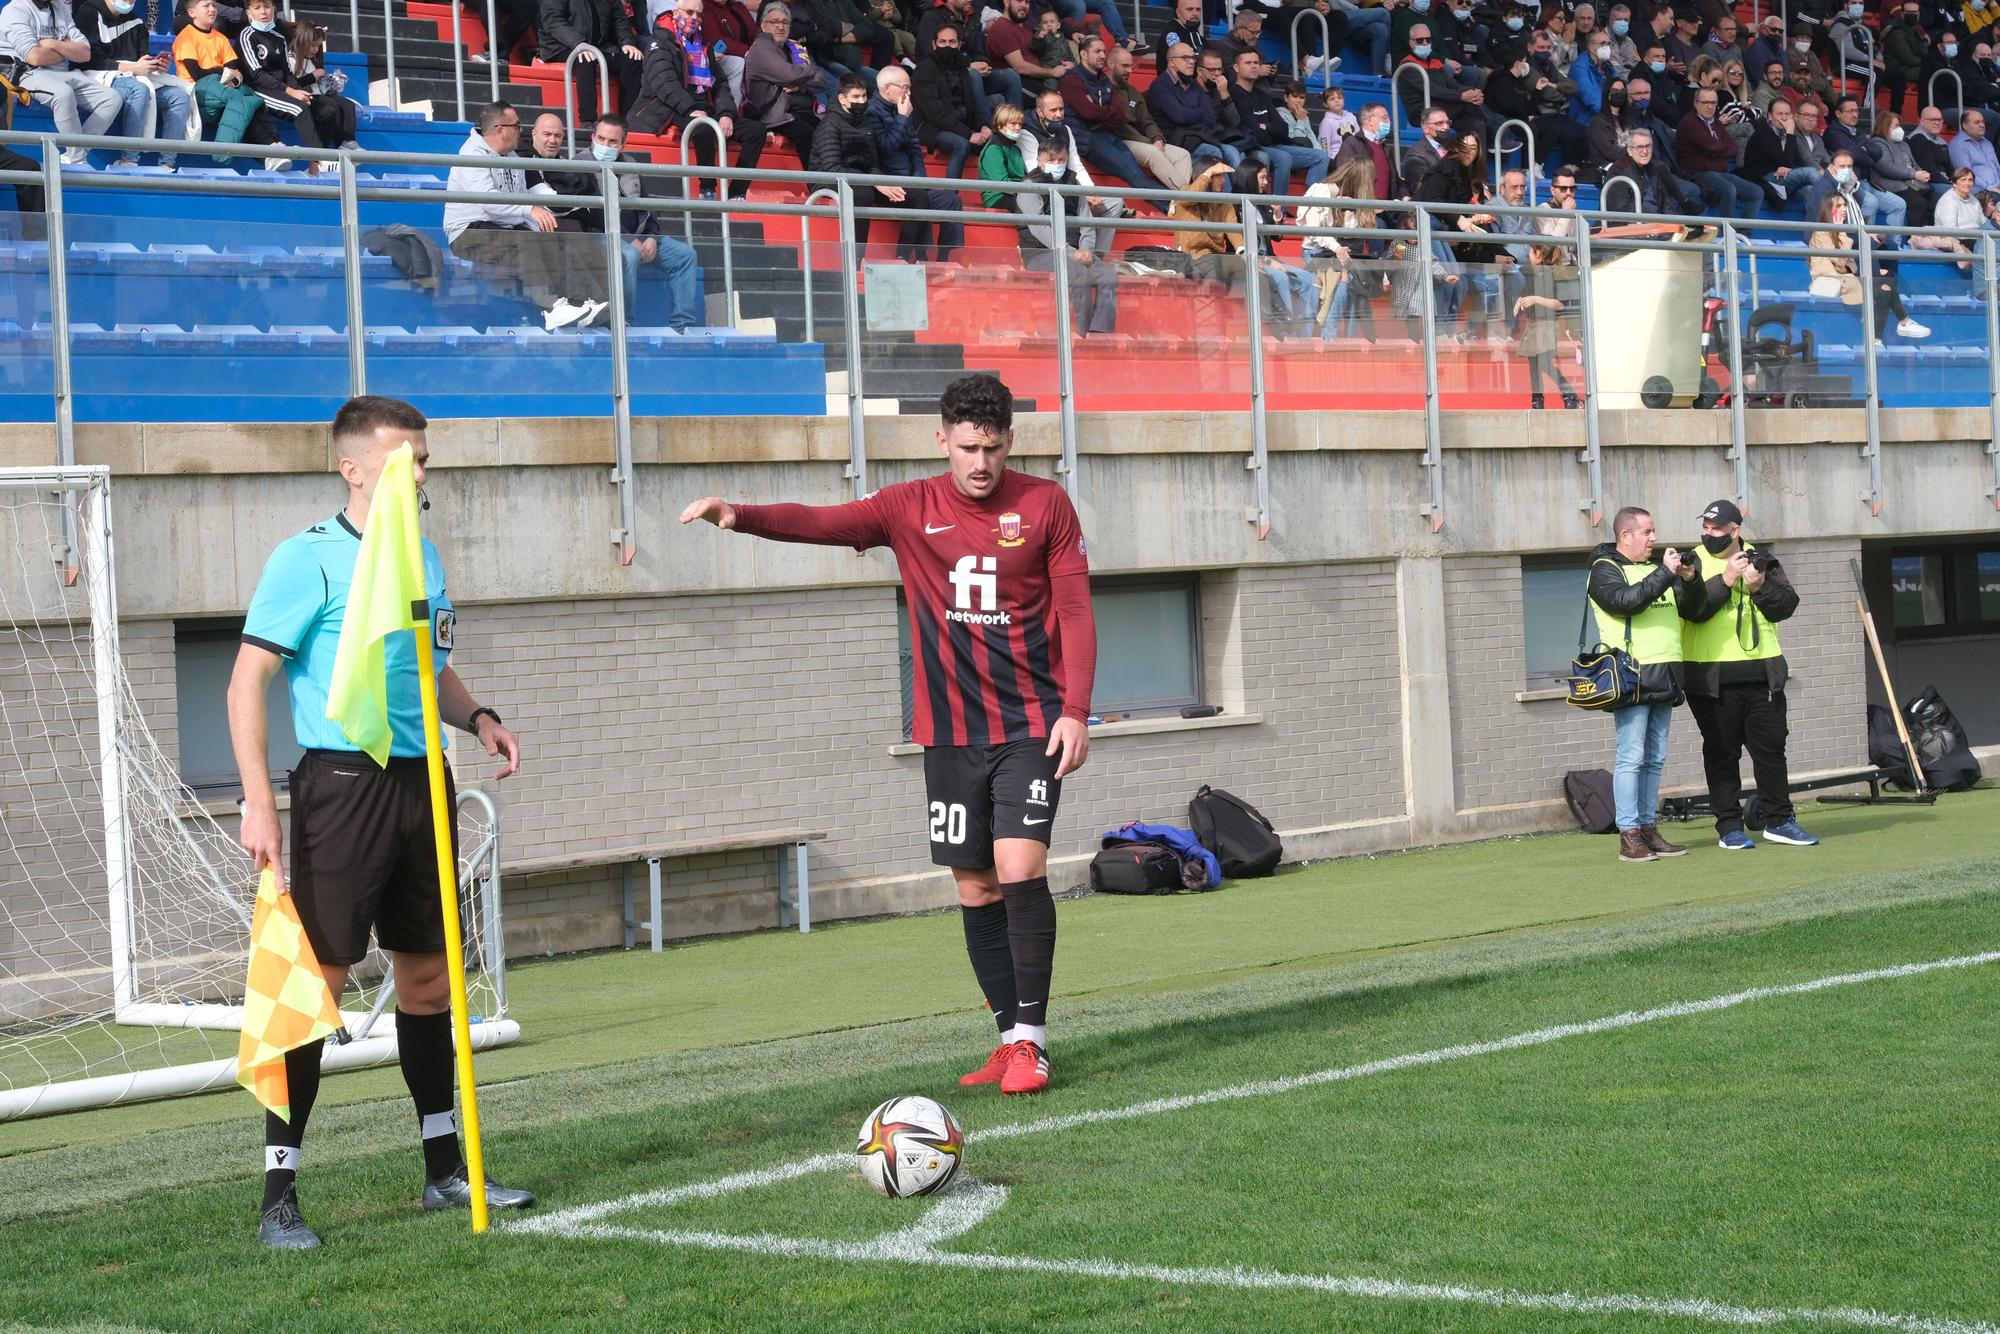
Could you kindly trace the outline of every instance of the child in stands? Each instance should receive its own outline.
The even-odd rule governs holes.
[[[177,34],[172,51],[175,67],[193,86],[194,99],[206,125],[212,126],[217,143],[275,144],[278,140],[264,114],[264,101],[246,85],[246,71],[232,43],[217,28],[217,0],[186,0],[185,12],[189,21]],[[290,163],[285,157],[271,157],[265,165],[279,171]]]
[[[1354,114],[1346,110],[1344,90],[1337,86],[1328,86],[1323,95],[1324,113],[1319,121],[1318,138],[1325,149],[1330,160],[1338,155],[1345,136],[1358,132],[1358,121]]]
[[[249,0],[245,8],[247,24],[238,41],[248,86],[260,98],[268,115],[292,126],[301,145],[310,148],[337,146],[353,140],[353,106],[338,97],[323,98],[315,95],[307,82],[292,71],[291,41],[279,31],[274,0]],[[317,174],[321,164],[314,162],[309,170]]]
[[[1041,13],[1035,35],[1029,46],[1029,51],[1034,61],[1045,68],[1053,70],[1079,64],[1077,51],[1063,32],[1061,17],[1051,8]],[[1026,81],[1045,85],[1039,91],[1053,90],[1056,85],[1052,79]]]

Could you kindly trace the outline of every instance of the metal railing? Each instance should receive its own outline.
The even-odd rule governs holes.
[[[1290,33],[1290,61],[1291,75],[1294,80],[1302,81],[1301,44],[1299,40],[1300,25],[1309,18],[1317,22],[1321,33],[1321,55],[1323,59],[1339,54],[1332,49],[1330,27],[1325,16],[1316,8],[1308,6],[1295,11]]]
[[[1965,107],[1964,81],[1957,71],[1947,66],[1942,66],[1933,72],[1926,84],[1925,106],[1943,106],[1937,98],[1935,91],[1939,78],[1948,76],[1956,87],[1957,97],[1953,105],[1962,113]]]
[[[1415,64],[1397,64],[1391,72],[1388,109],[1392,133],[1393,169],[1399,171],[1402,153],[1401,126],[1404,116],[1398,101],[1400,86],[1406,72],[1413,71],[1420,77],[1423,94],[1418,116],[1432,105],[1432,87],[1429,72],[1425,67]],[[1420,123],[1416,126],[1421,135],[1423,129]]]
[[[388,87],[388,105],[391,110],[400,109],[400,97],[396,70],[395,19],[393,11],[393,0],[383,0],[386,78]],[[360,48],[358,30],[355,36],[356,48]]]
[[[1536,177],[1535,165],[1538,161],[1535,135],[1532,125],[1520,119],[1510,119],[1503,122],[1494,132],[1492,143],[1493,169],[1493,188],[1498,193],[1504,174],[1505,136],[1510,127],[1519,127],[1526,154],[1522,167],[1527,183],[1527,202],[1531,207],[1537,203],[1535,183]]]
[[[703,112],[695,115],[680,131],[680,155],[683,168],[693,169],[693,141],[698,131],[705,129],[714,135],[718,176],[713,180],[716,197],[726,204],[729,196],[730,182],[728,176],[728,144],[719,122]],[[736,318],[733,243],[729,213],[725,210],[721,216],[722,246],[724,265],[725,294],[732,324]],[[688,245],[694,245],[693,214],[685,214],[684,232]],[[699,192],[698,178],[690,175],[686,187],[689,192]]]
[[[1929,234],[1968,242],[1984,269],[1989,335],[2000,335],[2000,259],[1991,233],[1846,225],[1852,243],[1832,249],[1799,243],[1828,227],[1785,220],[1758,220],[1756,238],[1726,220],[1648,216],[1601,209],[1563,211],[1563,217],[1590,225],[1679,224],[1688,240],[1649,235],[1594,235],[1585,224],[1534,243],[1572,249],[1576,260],[1585,436],[1583,509],[1595,519],[1603,514],[1597,337],[1592,302],[1595,256],[1640,250],[1697,254],[1720,271],[1729,331],[1717,355],[1728,367],[1734,488],[1740,505],[1750,501],[1745,411],[1750,384],[1742,358],[1743,303],[1736,279],[1741,260],[1831,258],[1853,262],[1864,277],[1860,352],[1865,378],[1862,455],[1869,477],[1863,499],[1875,515],[1884,507],[1875,317],[1877,236]],[[607,224],[603,243],[612,329],[622,332],[633,294],[623,289],[621,229],[610,221],[631,210],[723,216],[732,211],[800,220],[807,339],[814,338],[812,219],[835,221],[839,235],[850,447],[846,473],[857,496],[870,489],[860,307],[860,247],[873,220],[965,224],[969,215],[953,210],[856,207],[855,190],[861,186],[952,187],[1067,200],[1043,219],[1014,212],[978,215],[982,224],[1015,228],[1048,225],[1059,248],[1087,196],[1156,204],[1217,202],[1214,194],[994,181],[977,182],[728,169],[730,178],[807,186],[803,203],[758,203],[648,193],[625,199],[619,186],[629,175],[662,180],[721,179],[722,168],[563,161],[545,167],[592,175]],[[1433,243],[1437,219],[1478,213],[1547,217],[1549,211],[1499,204],[1414,206],[1407,201],[1327,201],[1328,206],[1410,218],[1410,227],[1270,226],[1248,208],[1245,196],[1226,196],[1240,212],[1234,222],[1140,216],[1115,222],[1119,231],[1210,231],[1233,237],[1246,257],[1252,497],[1245,514],[1262,537],[1273,523],[1267,420],[1263,241],[1281,237],[1408,242],[1414,234],[1423,343],[1426,497],[1419,507],[1436,529],[1445,522],[1447,452],[1443,441]],[[7,134],[0,141],[40,146],[44,163],[37,172],[0,172],[0,184],[42,184],[50,204],[48,265],[57,459],[75,457],[62,146],[227,157],[241,146]],[[364,391],[368,369],[358,237],[361,205],[381,202],[542,204],[548,195],[405,189],[361,180],[355,168],[457,165],[457,155],[296,149],[297,158],[344,161],[336,196],[342,229],[350,392]],[[175,193],[330,201],[327,183],[308,181],[107,174],[66,180],[94,191]],[[612,420],[617,517],[611,534],[619,559],[630,563],[639,547],[631,419],[631,374],[620,335],[612,338]],[[1066,487],[1078,487],[1075,375],[1068,266],[1057,262],[1053,275],[1061,435],[1060,473]],[[1993,499],[2000,505],[2000,363],[1989,354],[1987,397]],[[1959,263],[1962,252],[1897,251],[1902,263]],[[1297,199],[1268,197],[1253,202],[1291,208]]]
[[[1601,209],[1608,209],[1613,186],[1620,184],[1625,185],[1631,193],[1633,204],[1632,213],[1644,212],[1643,194],[1636,180],[1627,175],[1619,174],[1607,178],[1599,188],[1599,203]]]
[[[589,46],[580,45],[570,51],[562,64],[566,118],[566,142],[569,153],[574,155],[577,117],[574,69],[579,62],[592,65],[597,70],[599,89],[596,104],[598,115],[610,110],[610,72],[604,54]],[[581,61],[580,57],[584,51],[591,51],[595,58],[589,61]]]

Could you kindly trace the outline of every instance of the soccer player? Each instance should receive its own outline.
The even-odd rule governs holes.
[[[1047,1012],[1056,932],[1055,910],[1047,879],[1047,853],[1063,779],[1083,765],[1089,748],[1087,725],[1097,649],[1084,539],[1076,512],[1061,486],[1005,467],[1013,443],[1011,392],[991,374],[954,381],[942,395],[939,441],[949,471],[836,506],[734,505],[712,496],[687,505],[680,521],[706,520],[721,528],[772,539],[866,548],[888,546],[896,555],[909,610],[915,678],[913,740],[923,747],[931,860],[953,871],[972,968],[1000,1030],[1000,1041],[983,1066],[960,1081],[967,1086],[998,1082],[1004,1094],[1038,1093],[1049,1085]]]
[[[450,998],[413,632],[387,640],[391,757],[385,769],[351,746],[338,726],[324,717],[346,600],[374,490],[388,454],[408,442],[413,448],[416,482],[422,485],[427,457],[426,417],[401,400],[368,396],[348,400],[333,419],[332,433],[348,498],[342,511],[279,544],[269,559],[253,595],[227,695],[231,738],[245,796],[239,840],[259,868],[270,866],[293,900],[334,997],[342,994],[349,968],[366,957],[370,929],[393,960],[399,1061],[418,1114],[426,1178],[421,1206],[432,1210],[471,1206],[470,1188],[457,1134]],[[321,1243],[300,1215],[295,1188],[302,1141],[320,1081],[321,1043],[287,1053],[291,1122],[266,1112],[265,1180],[259,1238],[277,1249],[309,1249]],[[521,748],[493,709],[478,705],[448,662],[455,620],[439,555],[424,541],[440,718],[471,733],[501,763],[499,779],[517,771]],[[281,666],[286,673],[296,736],[306,750],[291,778],[291,875],[286,886],[281,837],[267,764],[266,689]],[[487,1180],[488,1207],[525,1207],[534,1197]]]

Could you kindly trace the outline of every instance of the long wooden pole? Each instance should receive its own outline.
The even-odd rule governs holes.
[[[1916,792],[1920,794],[1928,791],[1927,780],[1906,726],[1901,708],[1869,608],[1859,559],[1850,558],[1850,565],[1857,589],[1857,607],[1874,662],[1888,696],[1890,712],[1911,769]]]

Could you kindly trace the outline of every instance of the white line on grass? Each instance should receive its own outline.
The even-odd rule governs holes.
[[[1626,1294],[1578,1295],[1352,1276],[1298,1274],[1233,1267],[1170,1267],[1110,1261],[944,1251],[937,1246],[967,1233],[1007,1199],[1005,1188],[966,1181],[942,1198],[916,1225],[861,1242],[612,1226],[595,1221],[613,1214],[720,1196],[852,1166],[852,1154],[830,1153],[699,1183],[663,1188],[501,1225],[503,1230],[585,1240],[628,1240],[777,1257],[847,1262],[880,1261],[989,1272],[1010,1272],[1258,1290],[1295,1290],[1374,1299],[1441,1302],[1581,1315],[1634,1314],[1676,1317],[1734,1326],[1767,1326],[1791,1322],[1906,1331],[1912,1334],[2000,1334],[2000,1327],[1986,1322],[1880,1312],[1861,1307],[1759,1308],[1696,1298],[1658,1298]],[[1463,1044],[1278,1079],[1245,1083],[1199,1093],[998,1126],[967,1136],[973,1140],[996,1140],[1144,1117],[1552,1043],[1560,1040],[1726,1009],[1755,1001],[2000,962],[2000,950],[1763,987],[1540,1029],[1488,1042]]]

